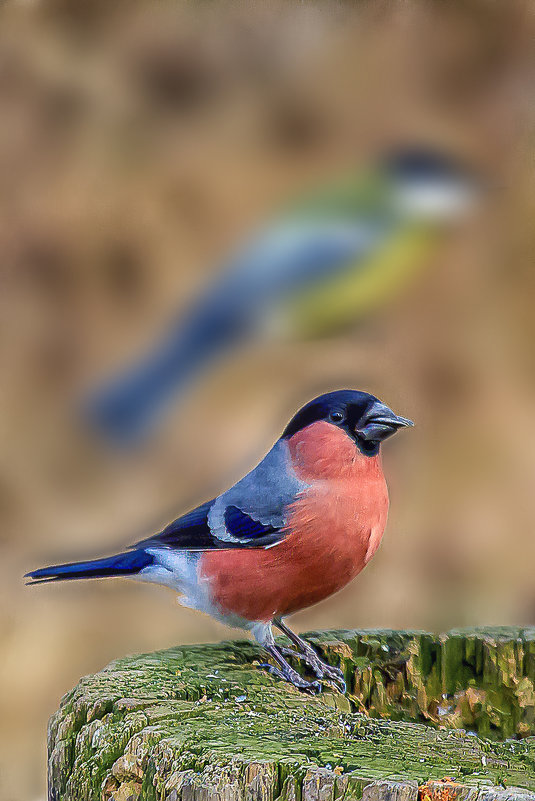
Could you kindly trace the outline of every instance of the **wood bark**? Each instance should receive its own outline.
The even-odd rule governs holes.
[[[342,666],[349,686],[346,697],[330,689],[315,698],[302,694],[258,668],[263,655],[251,642],[239,642],[183,647],[116,660],[99,673],[84,678],[64,699],[49,725],[49,801],[297,801],[332,801],[359,798],[372,801],[535,801],[535,629],[491,628],[448,632],[442,635],[397,631],[339,631],[311,633],[308,638],[330,663]]]

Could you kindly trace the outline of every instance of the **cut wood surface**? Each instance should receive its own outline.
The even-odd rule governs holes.
[[[453,631],[442,635],[381,630],[316,632],[306,635],[331,663],[343,667],[349,688],[346,697],[330,689],[318,696],[303,695],[258,667],[263,652],[251,642],[239,642],[181,647],[117,660],[97,674],[85,677],[63,700],[49,727],[49,798],[53,801],[179,801],[334,801],[338,798],[395,799],[402,801],[485,801],[535,798],[535,629],[491,628]]]

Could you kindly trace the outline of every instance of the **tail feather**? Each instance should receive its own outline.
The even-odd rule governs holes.
[[[142,362],[126,370],[96,391],[82,404],[82,414],[89,424],[109,441],[119,446],[129,446],[140,442],[158,422],[159,417],[165,414],[173,400],[192,379],[228,348],[245,335],[243,317],[239,309],[224,303],[217,292],[192,309],[188,319],[179,321],[166,336]]]
[[[29,584],[44,583],[52,581],[134,575],[138,573],[144,568],[153,563],[153,557],[142,549],[122,553],[106,558],[83,562],[70,563],[41,568],[26,574],[25,578],[30,579]]]

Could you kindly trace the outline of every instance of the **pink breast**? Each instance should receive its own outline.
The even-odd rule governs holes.
[[[290,614],[320,601],[342,588],[363,569],[379,545],[386,523],[388,508],[388,495],[379,457],[364,457],[345,433],[326,423],[316,423],[292,437],[289,443],[296,474],[312,486],[290,507],[288,518],[289,534],[281,543],[270,549],[234,550],[204,553],[201,560],[201,573],[210,583],[213,601],[222,610],[253,620],[269,620],[275,616]]]

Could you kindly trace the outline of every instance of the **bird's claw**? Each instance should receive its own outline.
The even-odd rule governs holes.
[[[339,690],[341,694],[345,695],[347,691],[347,686],[343,672],[341,669],[324,664],[326,663],[321,663],[323,668],[323,675],[320,676],[317,674],[319,678],[325,679],[336,686]]]
[[[308,681],[300,676],[297,672],[292,669],[288,671],[284,671],[281,669],[268,663],[260,663],[259,667],[266,670],[273,675],[291,684],[297,689],[304,692],[308,692],[312,694],[319,694],[323,689],[320,681]]]
[[[347,691],[347,687],[344,675],[341,669],[329,665],[318,658],[316,660],[312,660],[308,663],[318,679],[334,685],[340,692],[340,693],[345,695]]]
[[[282,646],[279,650],[286,656],[293,657],[303,661],[309,666],[319,680],[334,684],[341,694],[346,694],[347,687],[343,671],[339,668],[330,665],[324,662],[313,651],[301,652]]]

